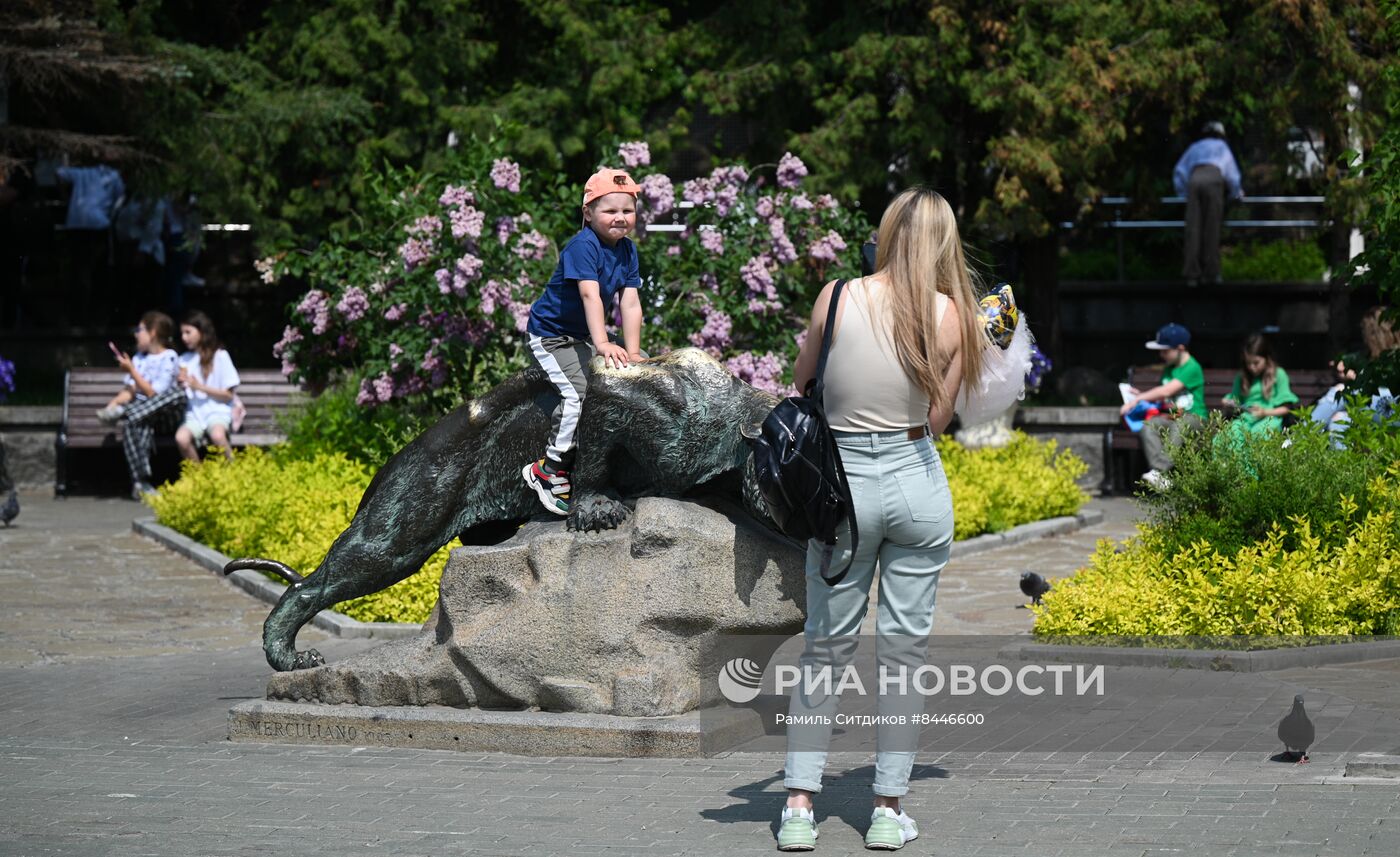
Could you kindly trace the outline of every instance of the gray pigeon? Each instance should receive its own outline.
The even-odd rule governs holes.
[[[4,505],[0,507],[0,520],[7,528],[11,522],[19,513],[20,509],[16,491],[12,489]]]
[[[1304,701],[1302,695],[1295,695],[1291,712],[1280,721],[1277,734],[1285,747],[1285,755],[1289,757],[1297,756],[1296,761],[1301,764],[1310,761],[1307,752],[1315,737],[1315,727],[1308,717],[1304,708]]]
[[[1051,587],[1042,576],[1034,572],[1026,571],[1020,577],[1020,590],[1027,596],[1031,598],[1033,604],[1040,605],[1042,596],[1050,591]]]

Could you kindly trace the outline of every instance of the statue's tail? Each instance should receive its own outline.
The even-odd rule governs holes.
[[[276,560],[261,558],[244,558],[230,561],[223,569],[223,574],[227,575],[238,570],[249,569],[276,575],[282,578],[290,585],[298,583],[305,579],[302,575],[290,567]]]

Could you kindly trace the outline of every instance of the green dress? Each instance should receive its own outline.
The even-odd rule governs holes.
[[[1240,416],[1231,424],[1231,431],[1258,434],[1282,430],[1282,416],[1268,416],[1256,417],[1249,413],[1249,408],[1256,406],[1268,409],[1290,404],[1297,405],[1299,400],[1291,390],[1287,373],[1281,368],[1276,368],[1275,380],[1270,394],[1266,397],[1263,390],[1262,378],[1254,380],[1247,392],[1243,391],[1243,373],[1237,375],[1228,398],[1239,404],[1241,411]]]

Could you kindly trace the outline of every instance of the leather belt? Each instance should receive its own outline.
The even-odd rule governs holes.
[[[927,436],[928,432],[927,426],[925,425],[908,429],[907,438],[910,441],[916,441]]]

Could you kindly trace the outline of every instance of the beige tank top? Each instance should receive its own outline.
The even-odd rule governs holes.
[[[847,283],[848,294],[831,347],[825,373],[825,410],[831,428],[838,431],[881,432],[909,429],[927,424],[930,403],[928,397],[905,373],[896,356],[892,336],[885,328],[882,284],[862,278]],[[939,293],[936,299],[936,324],[941,323],[948,301],[946,295]]]

